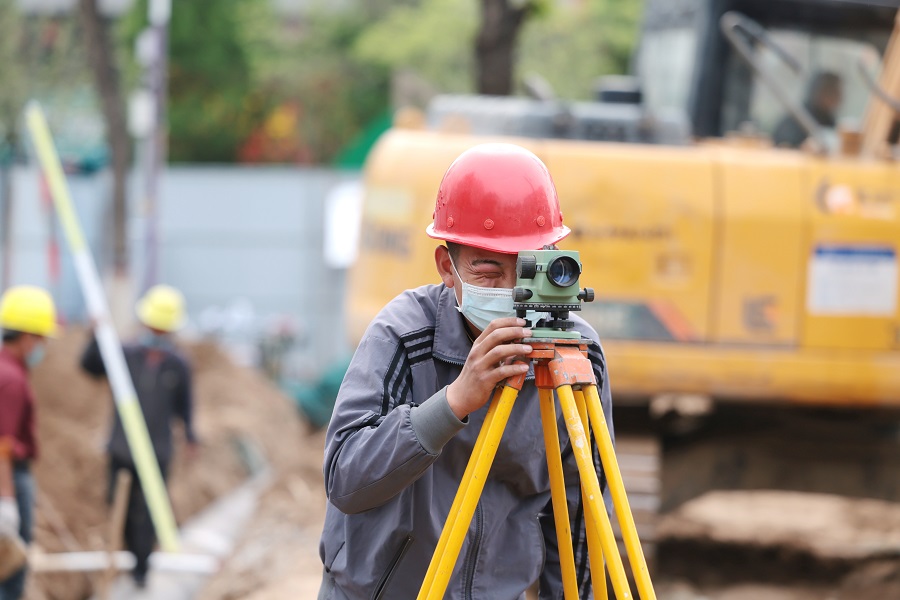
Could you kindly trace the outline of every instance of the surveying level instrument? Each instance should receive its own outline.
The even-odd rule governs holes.
[[[577,600],[579,596],[557,424],[554,389],[559,400],[580,477],[594,599],[607,599],[604,557],[615,596],[619,600],[629,600],[633,598],[604,501],[593,461],[589,431],[593,430],[640,599],[655,600],[655,595],[623,483],[587,349],[591,341],[580,337],[568,312],[580,310],[582,301],[594,301],[593,289],[578,289],[581,266],[578,252],[546,249],[519,252],[517,260],[517,282],[513,292],[514,306],[518,316],[524,318],[534,311],[541,316],[532,330],[532,337],[523,341],[532,347],[532,353],[520,360],[533,362],[551,485],[551,497],[558,544],[565,600]],[[525,381],[525,374],[506,379],[499,393],[495,390],[483,424],[431,561],[417,600],[442,600],[444,595],[516,398]]]

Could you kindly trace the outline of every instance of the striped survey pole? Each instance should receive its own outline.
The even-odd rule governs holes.
[[[131,377],[127,368],[121,344],[112,322],[96,265],[84,237],[44,113],[36,102],[31,102],[26,109],[27,125],[51,193],[58,217],[74,261],[77,275],[90,315],[96,324],[95,332],[117,408],[161,547],[169,553],[179,550],[177,528],[165,486]]]

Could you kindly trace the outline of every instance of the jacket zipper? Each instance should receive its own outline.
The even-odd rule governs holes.
[[[475,516],[476,526],[475,537],[467,553],[464,580],[465,585],[464,596],[465,600],[473,600],[473,594],[474,578],[477,560],[480,549],[480,545],[483,533],[483,514],[480,501],[476,506]]]
[[[407,535],[397,552],[390,562],[388,567],[378,583],[372,596],[373,600],[382,600],[386,591],[388,585],[397,568],[411,545],[414,539],[412,535]]]
[[[483,515],[480,500],[475,509],[476,532],[475,537],[467,553],[466,557],[464,575],[464,596],[465,600],[473,600],[474,575],[480,547],[481,539],[483,535]],[[463,366],[466,362],[435,355],[434,358],[448,364],[459,366]],[[534,380],[534,374],[532,373],[525,377],[525,380]]]
[[[455,359],[451,359],[433,354],[433,358],[435,358],[445,363],[457,366],[463,366],[465,363],[465,361]]]
[[[466,361],[462,361],[454,359],[449,359],[441,356],[433,355],[433,359],[434,358],[442,362],[456,366],[464,366]],[[525,376],[526,381],[534,380],[535,376],[532,372]]]

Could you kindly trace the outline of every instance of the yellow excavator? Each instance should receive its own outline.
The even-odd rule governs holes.
[[[379,309],[402,289],[435,281],[432,240],[424,234],[443,172],[455,157],[473,144],[502,140],[524,145],[543,159],[555,179],[570,235],[560,246],[581,251],[584,283],[596,289],[596,300],[581,313],[600,333],[609,362],[618,437],[643,436],[658,440],[661,479],[652,508],[669,509],[709,489],[768,488],[826,492],[900,500],[900,303],[898,299],[898,254],[900,250],[900,176],[897,117],[900,106],[900,30],[895,24],[899,0],[648,0],[632,75],[599,80],[594,101],[565,101],[539,82],[528,82],[528,97],[438,96],[417,119],[405,112],[375,146],[366,164],[359,260],[350,272],[348,297],[348,330],[356,341]]]

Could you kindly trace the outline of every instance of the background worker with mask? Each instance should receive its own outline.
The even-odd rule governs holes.
[[[531,366],[512,359],[532,352],[522,340],[531,336],[524,319],[517,319],[513,307],[517,252],[556,244],[570,232],[563,223],[556,190],[545,165],[533,153],[512,144],[482,144],[462,153],[448,169],[438,190],[433,222],[426,234],[447,243],[436,248],[433,256],[441,284],[423,286],[400,294],[375,317],[357,349],[341,387],[326,438],[324,473],[329,502],[320,548],[324,571],[319,600],[415,599],[483,423],[494,387],[509,377],[529,372]],[[448,588],[446,598],[517,600],[537,581],[541,600],[562,598],[563,589],[537,389],[531,376],[525,383],[514,406]],[[564,425],[559,425],[580,599],[590,598],[590,575],[577,470]],[[603,354],[594,330],[574,314],[575,330],[590,340],[589,353],[607,421],[612,423],[610,391]]]
[[[137,305],[137,316],[145,328],[137,343],[124,346],[125,357],[161,471],[165,478],[173,453],[171,421],[178,417],[183,423],[190,456],[195,453],[197,447],[192,422],[191,370],[187,362],[177,351],[171,339],[171,334],[183,326],[185,319],[185,303],[182,294],[172,287],[160,285],[150,289]],[[135,555],[136,565],[132,574],[137,587],[144,587],[148,570],[148,560],[155,543],[155,532],[119,415],[115,413],[108,449],[110,465],[109,502],[113,498],[118,472],[124,470],[131,472],[131,484],[124,533],[126,548]],[[81,367],[95,377],[105,376],[105,369],[96,339],[92,340],[82,356]]]
[[[44,356],[46,339],[56,333],[56,312],[53,300],[45,290],[29,286],[17,286],[9,289],[0,299],[0,328],[2,332],[2,348],[0,352],[0,536],[7,538],[21,537],[28,544],[32,538],[34,495],[34,482],[29,465],[38,455],[35,422],[35,404],[28,378],[28,371],[37,365]],[[24,593],[26,570],[22,568],[0,584],[0,600],[18,600]]]

